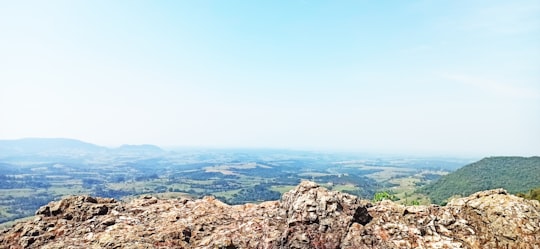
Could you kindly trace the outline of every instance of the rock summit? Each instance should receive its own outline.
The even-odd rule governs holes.
[[[127,202],[120,202],[113,199],[84,196],[72,196],[49,204],[40,208],[33,219],[18,223],[0,233],[0,248],[222,248],[226,249],[241,248],[357,248],[528,248],[535,249],[540,248],[540,205],[538,201],[526,200],[509,194],[503,189],[490,190],[476,193],[468,197],[453,200],[445,206],[404,206],[388,201],[373,203],[348,194],[328,190],[312,182],[304,181],[297,187],[283,194],[282,199],[258,204],[228,205],[212,197],[205,197],[201,199],[159,199],[147,196]]]

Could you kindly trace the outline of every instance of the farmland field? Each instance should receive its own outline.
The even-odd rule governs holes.
[[[154,154],[150,153],[92,153],[81,156],[67,155],[60,155],[12,157],[0,157],[0,223],[31,216],[37,208],[49,202],[70,195],[91,195],[125,200],[142,195],[150,195],[166,198],[213,196],[229,204],[237,204],[279,199],[282,194],[293,188],[303,180],[314,181],[329,189],[357,195],[363,198],[371,199],[376,191],[391,191],[403,204],[415,200],[427,203],[428,199],[414,192],[416,187],[427,182],[424,175],[428,174],[432,177],[445,174],[453,169],[446,164],[441,164],[430,159],[414,158],[396,160],[396,158],[385,159],[362,156],[316,152],[277,150],[191,150],[176,152],[172,151]],[[454,166],[462,162],[449,161]]]

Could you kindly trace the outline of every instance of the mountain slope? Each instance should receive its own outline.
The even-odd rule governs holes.
[[[503,188],[507,190],[511,193],[524,192],[535,187],[540,186],[540,157],[489,157],[463,167],[454,172],[440,178],[439,180],[424,187],[419,191],[428,195],[434,203],[441,203],[450,197],[455,195],[466,196],[478,191],[496,188]]]

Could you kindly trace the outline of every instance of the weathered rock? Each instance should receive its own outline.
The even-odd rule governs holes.
[[[35,219],[17,224],[0,233],[0,249],[14,248],[533,248],[540,248],[540,204],[511,195],[502,189],[479,192],[468,197],[454,200],[444,207],[436,206],[402,206],[389,201],[385,201],[374,204],[351,195],[327,190],[311,182],[302,182],[298,187],[284,194],[280,200],[261,203],[230,206],[212,197],[195,200],[185,199],[171,199],[163,200],[148,196],[133,200],[128,203],[117,202],[111,199],[80,196],[72,197],[48,204],[37,211]]]
[[[280,208],[285,211],[287,226],[283,239],[283,246],[287,248],[340,248],[342,241],[346,235],[349,227],[355,221],[364,223],[370,220],[371,218],[366,209],[371,205],[368,201],[362,201],[351,195],[335,192],[328,191],[312,182],[304,182],[293,191],[285,193],[282,198]]]

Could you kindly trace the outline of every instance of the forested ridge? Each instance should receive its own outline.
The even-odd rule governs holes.
[[[450,197],[458,195],[462,196],[466,196],[478,191],[497,188],[503,188],[507,190],[511,193],[526,192],[534,188],[540,187],[540,157],[489,157],[462,167],[454,172],[442,177],[437,181],[422,188],[419,191],[429,196],[433,203],[442,204]]]

